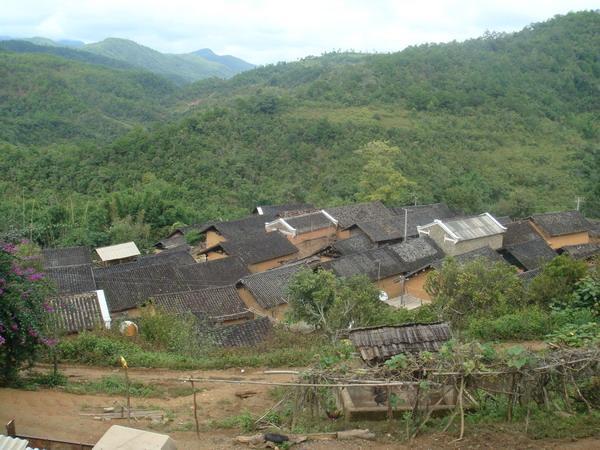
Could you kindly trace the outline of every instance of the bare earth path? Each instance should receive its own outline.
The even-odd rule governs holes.
[[[132,408],[161,409],[171,420],[166,423],[152,423],[148,420],[132,421],[131,426],[170,434],[177,442],[179,449],[212,449],[249,448],[245,446],[236,446],[231,439],[240,433],[234,429],[218,429],[210,425],[211,421],[227,418],[247,410],[256,415],[262,414],[275,402],[267,386],[256,386],[207,383],[199,386],[204,390],[198,396],[201,431],[199,438],[195,435],[193,421],[192,396],[172,398],[132,398]],[[94,408],[124,405],[124,399],[116,396],[70,394],[57,389],[32,391],[0,389],[0,423],[4,424],[12,418],[16,419],[17,429],[26,434],[93,443],[113,424],[127,425],[127,420],[104,421],[80,414]],[[300,449],[350,449],[465,448],[529,448],[570,449],[575,450],[600,448],[600,440],[588,439],[576,441],[532,440],[518,434],[483,432],[479,435],[476,431],[471,433],[460,443],[448,444],[454,437],[446,435],[429,435],[418,439],[409,447],[386,441],[384,436],[378,442],[356,441],[337,442],[333,441],[309,443],[294,447]],[[292,375],[265,375],[262,369],[246,369],[243,373],[238,369],[203,371],[177,371],[157,369],[130,369],[130,376],[133,381],[140,381],[165,386],[182,384],[178,379],[189,375],[216,378],[236,378],[252,380],[291,381]],[[64,365],[60,369],[73,381],[98,379],[107,375],[119,373],[118,369],[111,368]],[[257,393],[243,400],[234,393],[251,389]]]

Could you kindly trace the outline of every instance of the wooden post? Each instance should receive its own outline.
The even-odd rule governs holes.
[[[13,419],[9,421],[6,425],[6,430],[7,436],[13,437],[16,436],[16,429],[15,424],[15,420],[13,417]]]
[[[125,366],[126,387],[127,403],[127,412],[128,424],[130,424],[131,415],[130,398],[130,382],[128,374],[128,368],[129,367]]]
[[[391,421],[393,417],[393,413],[391,395],[392,393],[390,385],[386,387],[387,393],[387,421]]]
[[[191,384],[193,392],[194,413],[195,424],[196,428],[196,433],[199,438],[199,424],[197,414],[197,401],[196,390],[194,385],[194,381],[191,381]]]

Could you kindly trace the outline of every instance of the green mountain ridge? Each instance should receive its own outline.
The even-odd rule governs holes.
[[[154,95],[146,97],[131,71],[103,68],[44,55],[29,55],[0,52],[0,67],[12,67],[0,75],[11,81],[0,97],[9,99],[9,108],[0,108],[0,138],[12,144],[1,145],[0,170],[14,175],[0,184],[5,201],[0,207],[0,231],[30,236],[44,244],[101,244],[133,238],[144,247],[168,232],[173,224],[243,216],[256,204],[301,201],[330,205],[356,201],[366,160],[356,151],[371,141],[385,141],[401,150],[390,166],[417,185],[406,202],[444,201],[467,212],[487,211],[521,217],[533,212],[574,208],[576,196],[585,195],[584,210],[589,216],[600,217],[599,79],[600,13],[584,12],[560,16],[511,34],[490,34],[466,42],[418,46],[387,55],[338,53],[257,68],[225,80],[209,79],[178,88],[156,76]],[[128,100],[134,113],[120,116],[98,102],[106,76],[121,88],[119,101]],[[90,121],[83,127],[68,128],[81,116],[98,111],[117,120],[127,117],[127,127],[103,130]],[[48,122],[48,116],[59,122],[30,136],[26,133]],[[33,88],[47,79],[54,80],[46,92]],[[140,114],[146,100],[155,114]],[[71,107],[73,92],[78,92],[78,111]],[[15,125],[15,117],[27,124],[26,130]],[[30,77],[35,68],[43,69],[38,78]]]
[[[178,84],[184,84],[210,77],[228,78],[245,70],[253,69],[253,65],[230,55],[220,56],[215,54],[210,49],[184,54],[164,54],[130,40],[117,38],[108,38],[100,42],[89,44],[74,40],[66,40],[54,41],[43,37],[23,38],[18,39],[2,36],[0,40],[0,48],[20,52],[47,53],[79,61],[119,68],[133,68],[145,70],[165,77]],[[88,54],[98,55],[96,59],[87,57]],[[41,47],[36,48],[31,45]]]

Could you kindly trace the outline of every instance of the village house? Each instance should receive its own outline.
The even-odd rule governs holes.
[[[65,266],[92,265],[92,260],[89,247],[78,246],[77,247],[49,248],[42,249],[42,263],[45,268],[61,267]]]
[[[264,224],[277,218],[273,215],[253,215],[241,219],[228,221],[214,222],[210,222],[201,227],[198,231],[205,235],[205,247],[210,248],[224,241],[241,240],[247,239],[253,235],[264,233]]]
[[[199,252],[198,255],[208,261],[234,256],[238,256],[247,266],[251,273],[261,272],[281,265],[287,261],[298,257],[298,248],[291,243],[285,236],[278,232],[267,233],[263,231],[242,239],[237,239],[222,241],[215,245],[206,248]]]
[[[152,309],[177,314],[194,314],[202,323],[230,325],[247,321],[254,318],[254,314],[248,309],[241,299],[234,285],[229,285],[196,290],[159,294],[149,299],[145,306]]]
[[[101,261],[101,265],[106,266],[132,261],[141,254],[139,250],[134,242],[125,242],[127,243],[118,244],[95,249]]]
[[[555,212],[532,215],[529,219],[532,225],[550,246],[555,250],[565,246],[584,244],[590,243],[589,232],[591,228],[590,224],[579,211],[571,211]]]
[[[326,212],[322,210],[305,214],[282,218],[281,217],[264,225],[267,232],[278,232],[286,236],[289,241],[297,247],[300,253],[299,257],[303,257],[311,254],[329,244],[335,240],[337,231],[337,221]]]
[[[162,293],[184,291],[193,289],[195,285],[186,282],[185,278],[172,265],[148,265],[150,266],[131,267],[118,271],[111,267],[94,269],[94,276],[96,280],[97,287],[104,290],[111,315],[134,317],[139,316],[140,312],[139,306],[149,298]]]
[[[393,217],[393,213],[379,201],[374,202],[363,203],[339,206],[335,207],[325,208],[326,212],[337,221],[338,226],[337,239],[343,239],[348,238],[359,231],[352,227],[360,222],[366,222],[388,217]]]
[[[499,249],[503,247],[503,236],[506,230],[490,213],[485,213],[474,217],[449,220],[435,220],[429,224],[417,227],[420,236],[428,236],[435,241],[438,246],[448,255],[455,256],[483,247],[488,246],[495,250]]]
[[[238,256],[233,256],[227,258],[219,259],[202,263],[196,263],[177,267],[176,270],[193,289],[200,289],[208,287],[224,286],[234,284],[241,278],[250,274],[246,265]]]
[[[526,271],[532,270],[542,266],[557,256],[557,254],[543,239],[540,238],[509,246],[504,249],[503,254],[506,260],[510,263],[516,266],[521,270]]]
[[[443,220],[456,218],[461,215],[451,209],[444,203],[435,203],[424,205],[411,205],[389,208],[392,213],[398,217],[398,220],[404,236],[404,226],[406,223],[406,234],[407,238],[416,237],[420,236],[416,227],[429,224],[436,220]]]
[[[396,253],[402,264],[403,273],[399,278],[400,288],[401,292],[395,305],[412,306],[418,306],[431,301],[431,297],[425,289],[425,284],[428,274],[432,269],[434,263],[444,258],[445,255],[435,242],[427,237],[420,237],[389,246],[391,250]],[[394,300],[390,298],[390,303],[394,305]]]
[[[246,276],[240,279],[236,285],[239,295],[249,310],[261,316],[267,316],[273,319],[282,320],[288,307],[287,287],[290,281],[298,272],[309,267],[307,264],[293,264]]]
[[[103,290],[94,290],[96,291],[85,292],[53,298],[50,303],[53,309],[50,318],[53,324],[60,333],[71,334],[102,327],[110,329],[111,325],[111,318],[104,294]]]
[[[452,259],[459,265],[465,265],[474,261],[479,261],[488,266],[498,263],[505,264],[509,264],[507,260],[497,251],[488,246],[485,246],[456,256],[452,256]],[[431,266],[437,270],[442,268],[447,258],[436,261]]]
[[[212,342],[222,347],[243,347],[254,346],[272,337],[273,335],[273,325],[271,321],[268,317],[259,317],[237,324],[215,328],[209,331],[209,336]]]
[[[582,260],[587,261],[591,261],[596,257],[600,256],[600,244],[596,243],[586,243],[588,244],[583,244],[564,246],[557,251],[561,254],[565,254],[574,259]]]
[[[365,275],[371,280],[376,288],[386,293],[389,298],[401,296],[403,292],[403,287],[397,277],[404,272],[405,267],[399,259],[397,254],[393,251],[388,246],[384,246],[349,255],[336,259],[320,263],[323,270],[330,270],[339,277],[348,278],[358,275]]]

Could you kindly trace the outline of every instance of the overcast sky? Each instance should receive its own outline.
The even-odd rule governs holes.
[[[19,37],[45,36],[54,39],[76,39],[89,43],[112,37],[127,38],[164,52],[183,53],[207,47],[220,54],[232,54],[257,64],[296,60],[307,55],[316,55],[333,50],[347,50],[388,52],[401,50],[408,45],[466,39],[479,36],[486,31],[516,31],[531,23],[546,20],[557,14],[598,7],[598,0],[440,0],[436,1],[374,0],[211,0],[0,0],[0,35]]]

